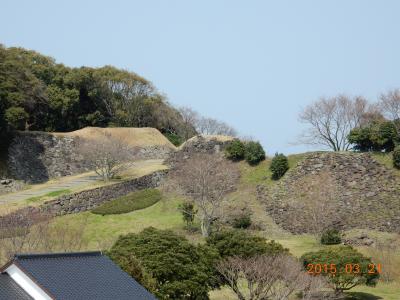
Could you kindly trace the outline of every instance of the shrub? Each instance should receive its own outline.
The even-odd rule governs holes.
[[[389,152],[393,150],[396,143],[398,141],[397,136],[395,123],[392,121],[388,121],[376,120],[361,127],[358,127],[351,130],[347,138],[350,143],[353,144],[353,149],[361,151],[382,151]]]
[[[105,203],[98,207],[92,210],[93,213],[103,215],[128,213],[129,212],[146,208],[156,203],[162,199],[162,196],[160,191],[156,189],[146,189],[144,190],[136,191],[110,201]]]
[[[113,249],[115,250],[107,252],[105,253],[126,272],[148,290],[153,293],[155,293],[157,287],[156,280],[144,269],[142,265],[136,257],[131,253],[127,253],[123,251]]]
[[[276,153],[271,162],[270,169],[272,173],[272,179],[277,180],[281,178],[286,172],[289,168],[289,165],[287,157],[283,154],[280,154]]]
[[[184,141],[184,139],[182,137],[175,133],[167,132],[168,133],[164,133],[164,135],[172,144],[176,146],[180,146]]]
[[[186,227],[189,229],[193,227],[193,224],[195,216],[197,212],[197,210],[195,210],[194,204],[193,202],[185,201],[184,203],[179,206],[179,210],[181,211],[183,219],[186,224]]]
[[[400,169],[400,144],[398,147],[397,145],[392,154],[393,163],[393,166],[398,169]]]
[[[147,228],[137,234],[132,233],[119,237],[109,252],[110,257],[124,270],[136,278],[134,273],[129,270],[136,270],[135,264],[138,264],[133,260],[133,266],[127,258],[134,256],[140,265],[147,274],[151,274],[156,283],[156,296],[160,299],[208,299],[208,292],[218,286],[218,280],[214,266],[219,258],[219,256],[216,250],[207,246],[203,245],[196,246],[192,244],[185,238],[176,234],[170,230],[160,230],[153,228]]]
[[[288,249],[283,248],[283,246],[273,240],[269,242],[263,237],[249,235],[246,231],[235,229],[237,230],[228,230],[220,232],[216,232],[207,238],[207,245],[216,248],[222,258],[235,256],[245,258],[251,257],[264,254],[273,255],[284,253],[288,253]]]
[[[247,211],[244,211],[239,214],[233,217],[231,222],[233,227],[237,229],[246,229],[250,227],[252,223],[251,216],[251,212]]]
[[[227,158],[234,161],[238,161],[244,159],[245,153],[245,146],[243,142],[237,139],[235,139],[226,146],[225,150],[225,154],[226,158]]]
[[[375,286],[379,277],[379,274],[375,264],[372,263],[370,258],[365,257],[356,250],[349,246],[340,246],[335,248],[330,247],[316,252],[311,252],[307,253],[302,256],[303,264],[308,273],[315,275],[325,276],[328,280],[335,291],[339,294],[358,285]]]
[[[321,244],[328,245],[340,244],[341,242],[341,236],[340,232],[336,229],[329,229],[323,232],[320,240]]]
[[[263,148],[259,142],[255,142],[251,141],[245,144],[245,158],[247,162],[251,165],[254,165],[265,159],[265,152]]]

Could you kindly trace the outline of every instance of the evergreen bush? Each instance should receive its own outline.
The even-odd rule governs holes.
[[[289,165],[287,157],[283,154],[279,154],[277,152],[271,162],[270,169],[272,173],[272,179],[277,180],[281,178],[286,172],[289,168]]]
[[[262,146],[259,142],[250,141],[245,144],[245,158],[247,162],[251,165],[255,165],[265,159],[265,152]]]

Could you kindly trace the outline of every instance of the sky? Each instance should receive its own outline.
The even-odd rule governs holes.
[[[68,66],[96,66],[111,65],[135,72],[149,80],[176,106],[189,106],[204,115],[222,120],[234,126],[242,136],[250,136],[262,143],[268,154],[279,152],[289,154],[319,149],[295,143],[306,126],[298,122],[298,114],[306,106],[322,96],[328,97],[344,93],[351,96],[362,95],[375,102],[381,93],[400,86],[400,17],[400,1],[336,0],[248,1],[222,0],[126,0],[100,1],[80,0],[58,1],[0,0],[0,42],[6,46],[19,46],[41,52]]]

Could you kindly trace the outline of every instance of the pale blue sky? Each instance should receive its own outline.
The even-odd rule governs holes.
[[[42,1],[0,0],[0,42],[8,46],[20,46],[42,52],[69,66],[101,66],[107,64],[134,71],[152,81],[161,92],[165,93],[172,104],[191,106],[202,114],[220,119],[234,125],[242,135],[250,135],[261,141],[270,155],[276,151],[291,153],[309,150],[304,146],[290,146],[304,127],[296,120],[300,109],[320,96],[331,96],[339,93],[362,94],[372,101],[383,91],[400,86],[400,1],[335,0],[301,1],[254,1],[213,0],[207,1],[172,0],[112,1]]]

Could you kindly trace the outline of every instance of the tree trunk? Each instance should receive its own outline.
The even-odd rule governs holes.
[[[210,235],[210,231],[211,223],[209,219],[209,218],[204,216],[201,220],[201,226],[202,236],[204,237],[208,237]]]

